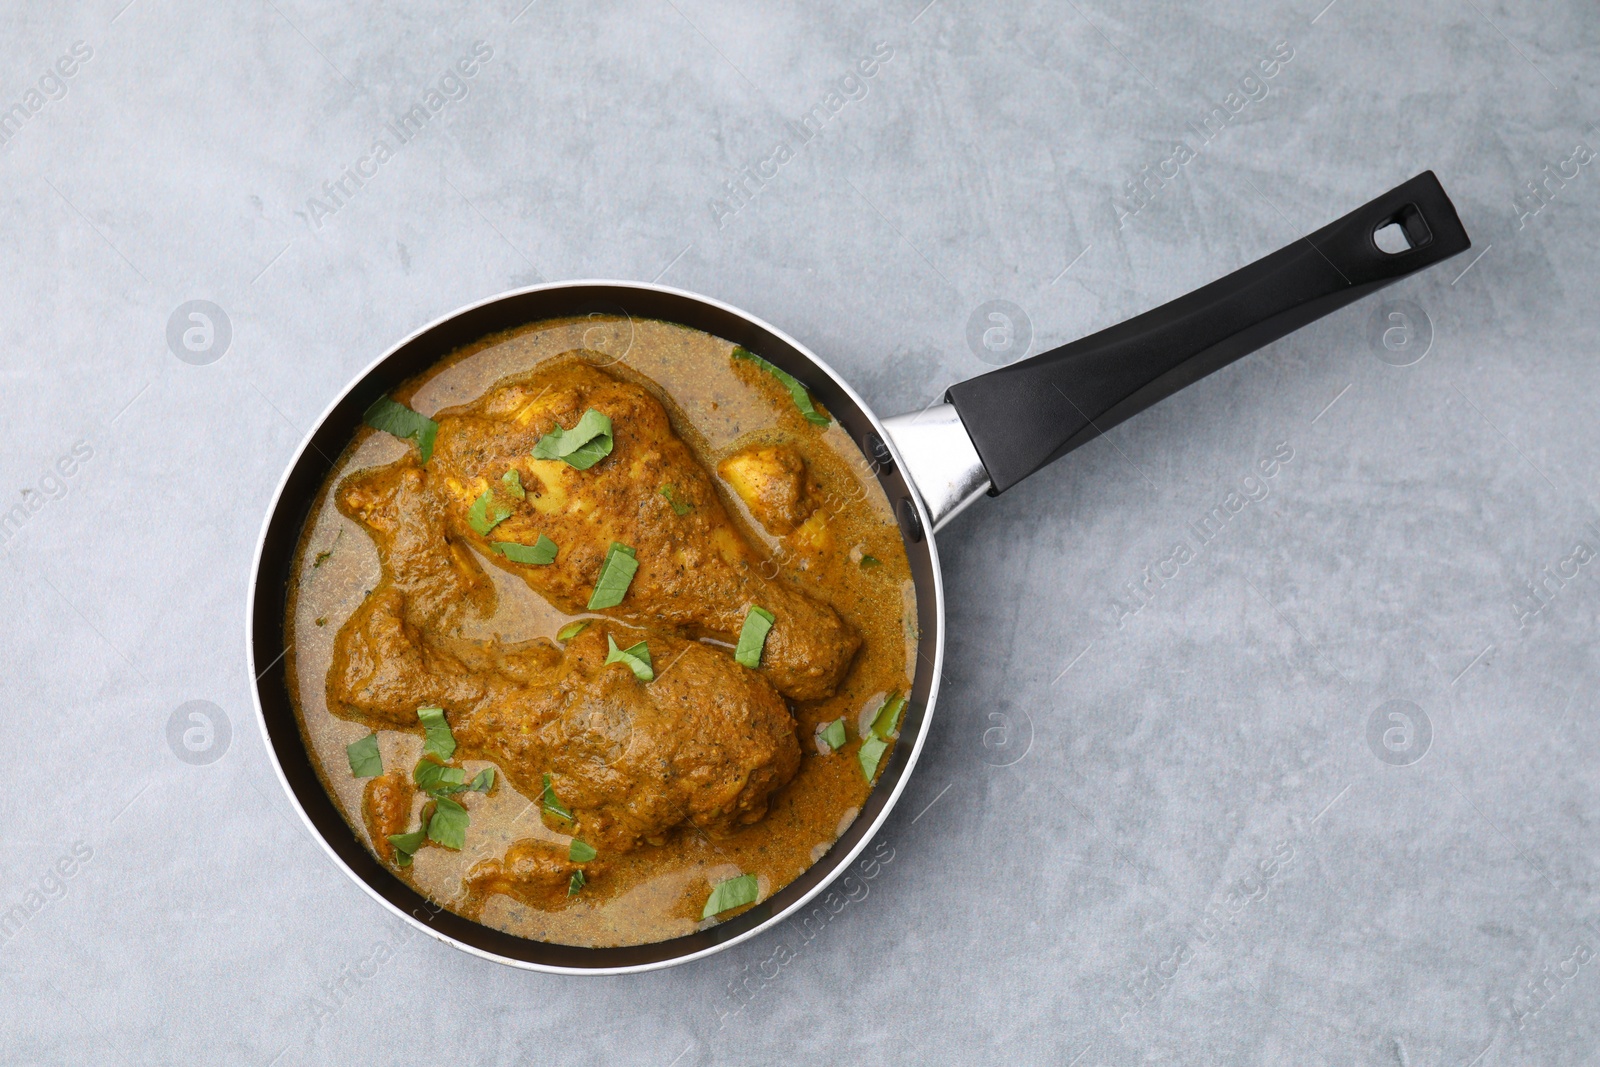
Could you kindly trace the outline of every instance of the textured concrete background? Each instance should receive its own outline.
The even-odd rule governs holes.
[[[0,18],[0,106],[22,105],[0,148],[0,488],[5,495],[0,658],[10,785],[0,796],[0,1061],[7,1063],[937,1063],[1502,1065],[1593,1063],[1600,1034],[1600,778],[1596,778],[1600,512],[1596,276],[1599,16],[1586,4],[1488,0],[1201,3],[735,3],[728,0],[354,4],[97,0],[80,6],[11,3]],[[463,303],[542,278],[651,278],[721,297],[785,327],[832,362],[885,414],[927,404],[952,382],[1113,323],[1262,256],[1426,167],[1440,173],[1476,242],[1472,252],[1243,360],[958,520],[941,539],[950,600],[947,684],[921,765],[852,901],[821,927],[791,926],[702,963],[641,977],[584,980],[515,972],[415,936],[340,875],[300,827],[271,773],[254,721],[242,637],[248,566],[268,495],[309,422],[358,369],[406,332]],[[1160,170],[1181,137],[1194,154],[1145,203],[1125,184]],[[1190,129],[1233,92],[1238,114],[1208,143]],[[1203,546],[1191,525],[1233,494],[1232,518]],[[384,125],[420,101],[429,121],[403,145]],[[820,104],[829,121],[804,146],[791,124]],[[471,79],[440,81],[482,41]],[[845,82],[875,48],[889,59]]]

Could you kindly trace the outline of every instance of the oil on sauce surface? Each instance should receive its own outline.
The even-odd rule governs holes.
[[[565,856],[570,839],[557,820],[542,817],[538,797],[519,794],[501,773],[492,793],[460,793],[471,813],[465,848],[422,847],[400,875],[435,903],[517,936],[570,945],[600,947],[649,943],[693,932],[734,913],[703,921],[700,914],[713,885],[738,874],[755,874],[764,900],[818,861],[854,819],[870,789],[858,760],[859,730],[892,691],[908,692],[916,654],[915,589],[891,507],[852,440],[835,422],[824,429],[807,422],[777,379],[732,356],[735,346],[707,334],[663,322],[594,316],[540,323],[488,339],[454,354],[394,394],[425,416],[471,404],[504,379],[526,375],[550,359],[578,357],[614,376],[644,386],[665,404],[674,428],[706,468],[726,508],[753,548],[767,558],[764,573],[832,606],[863,638],[843,684],[827,699],[789,702],[803,757],[793,781],[773,794],[766,817],[717,838],[685,826],[664,842],[608,859],[587,888],[556,910],[539,910],[501,893],[474,899],[463,880],[479,861],[502,857],[514,842],[543,841]],[[374,848],[362,811],[364,781],[351,775],[344,747],[375,731],[386,770],[410,769],[422,755],[422,731],[335,716],[328,707],[327,684],[337,633],[382,577],[377,551],[365,531],[335,508],[333,490],[347,475],[402,459],[411,443],[363,428],[337,463],[309,518],[296,559],[289,611],[289,688],[321,779],[360,838]],[[769,533],[716,471],[719,461],[748,446],[788,442],[800,452],[815,483],[820,519],[780,537]],[[499,598],[496,612],[463,636],[506,642],[553,637],[564,625],[587,615],[565,615],[509,572],[484,562]],[[849,724],[849,741],[841,751],[823,754],[816,730],[841,717]],[[469,778],[490,762],[462,760]],[[417,794],[410,829],[427,797]]]

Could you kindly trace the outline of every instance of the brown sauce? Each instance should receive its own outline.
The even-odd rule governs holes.
[[[593,316],[533,324],[466,347],[395,392],[395,399],[442,423],[434,457],[424,467],[412,442],[363,428],[336,462],[301,536],[287,618],[289,690],[320,777],[356,833],[395,872],[441,906],[526,939],[596,947],[649,943],[689,933],[737,913],[701,918],[713,885],[740,874],[755,875],[764,900],[820,859],[854,819],[871,787],[857,758],[863,730],[891,692],[908,692],[916,653],[914,584],[891,508],[854,443],[839,426],[806,422],[782,383],[714,336],[668,323]],[[471,819],[461,851],[428,844],[402,869],[384,835],[418,827],[429,798],[409,786],[424,740],[404,685],[388,705],[354,682],[362,629],[387,602],[405,603],[412,623],[394,627],[456,673],[402,679],[427,693],[471,693],[448,708],[466,778],[495,767],[493,790],[455,794]],[[428,575],[408,580],[416,560],[391,546],[383,560],[371,529],[348,515],[354,486],[400,484],[424,484],[443,533]],[[578,412],[559,409],[563,388],[584,403],[634,404],[617,422],[615,451],[587,472],[530,463],[525,445],[553,422],[570,429]],[[672,757],[630,764],[627,731],[610,757],[571,747],[574,711],[657,725],[648,741]],[[461,525],[466,502],[511,464],[530,491],[516,518],[481,538]],[[637,545],[641,566],[622,606],[590,613],[582,604],[608,538]],[[758,672],[734,664],[730,621],[761,600],[781,605]],[[532,541],[536,527],[563,545],[550,568],[520,568],[488,549],[495,538]],[[606,636],[653,643],[657,680],[640,683],[623,664],[601,665]],[[355,778],[344,747],[375,732],[386,778]],[[561,796],[588,805],[567,821],[541,806],[540,771],[555,767]],[[525,382],[535,415],[485,422]],[[849,739],[840,751],[823,753],[817,730],[842,717]],[[595,860],[577,865],[568,856],[573,837],[598,845]],[[564,625],[587,617],[592,626],[565,642],[554,640]],[[672,550],[699,562],[674,571],[665,558]],[[570,871],[582,867],[586,884],[569,893]],[[568,740],[537,742],[536,726]],[[630,496],[626,476],[650,480]],[[662,469],[680,483],[663,495]],[[652,429],[649,411],[662,409],[667,419]],[[667,651],[687,665],[670,674]]]

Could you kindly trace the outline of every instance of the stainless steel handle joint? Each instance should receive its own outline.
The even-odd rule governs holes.
[[[909,480],[913,483],[931,518],[934,531],[941,529],[956,515],[990,490],[990,478],[967,431],[954,407],[949,404],[940,404],[917,413],[905,414],[884,419],[883,424],[902,460]]]

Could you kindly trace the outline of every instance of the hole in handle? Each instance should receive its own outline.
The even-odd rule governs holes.
[[[1403,227],[1398,222],[1390,221],[1377,228],[1373,234],[1373,241],[1382,252],[1389,254],[1395,254],[1410,250],[1411,245]]]
[[[1392,255],[1419,248],[1431,242],[1433,235],[1415,204],[1406,204],[1376,226],[1372,234],[1373,243],[1383,252]]]

